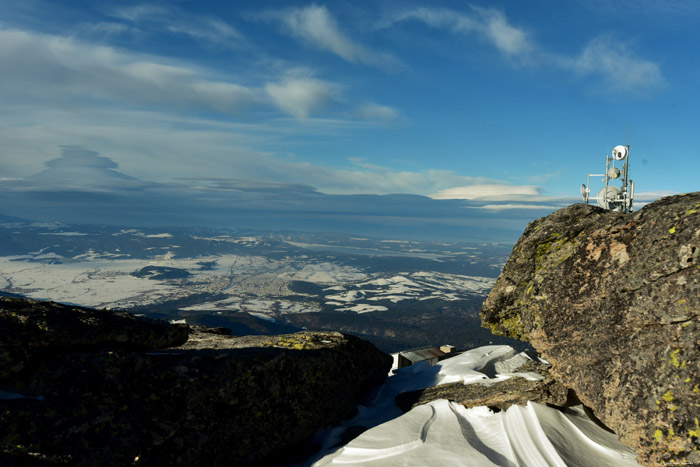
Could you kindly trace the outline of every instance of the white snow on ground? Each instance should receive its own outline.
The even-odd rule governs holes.
[[[490,278],[430,272],[426,271],[394,275],[388,278],[375,278],[354,285],[365,292],[365,300],[376,301],[389,301],[396,303],[405,300],[416,299],[420,300],[439,299],[454,301],[463,299],[469,295],[486,293],[495,284],[495,279]],[[334,296],[335,300],[339,300],[338,296]]]
[[[138,260],[96,260],[88,262],[70,262],[62,264],[54,264],[19,261],[12,261],[13,257],[2,257],[0,261],[0,276],[7,282],[12,283],[12,290],[36,299],[49,299],[60,302],[66,302],[95,307],[112,306],[133,303],[150,303],[167,297],[176,296],[179,292],[176,287],[157,281],[146,280],[129,275],[134,271],[149,264],[149,262]]]
[[[331,295],[325,296],[327,300],[339,302],[350,302],[363,299],[365,295],[362,291],[353,290],[351,291],[347,291],[340,294],[335,295]]]
[[[315,278],[326,284],[352,280],[364,280],[367,276],[354,268],[328,263],[311,264],[300,268],[286,262],[269,259],[262,256],[238,255],[233,254],[188,258],[175,258],[171,251],[151,259],[131,259],[119,254],[90,251],[71,259],[52,253],[37,252],[33,255],[0,257],[0,285],[2,289],[37,299],[46,299],[94,307],[125,307],[150,304],[186,296],[195,292],[228,293],[232,295],[285,295],[290,292],[280,289],[289,279],[276,279],[287,276],[294,279]],[[318,306],[281,300],[266,300],[262,301],[248,300],[235,296],[229,303],[213,302],[194,305],[191,309],[205,309],[218,308],[267,312],[277,309],[284,313],[296,313],[306,311],[318,311]],[[147,266],[173,267],[187,270],[191,274],[184,288],[178,280],[156,280],[134,277],[131,273]],[[216,262],[216,268],[202,269],[201,262]]]
[[[376,311],[386,311],[389,309],[384,306],[371,305],[365,304],[359,304],[352,307],[342,308],[338,308],[339,311],[352,311],[358,313],[364,313]]]
[[[229,254],[185,258],[176,256],[171,250],[163,249],[161,254],[145,259],[130,258],[128,254],[90,250],[72,258],[66,258],[52,252],[38,251],[31,255],[0,257],[0,290],[20,294],[37,299],[46,299],[92,307],[125,308],[179,299],[195,294],[205,297],[216,295],[217,300],[192,303],[188,310],[203,310],[254,311],[273,315],[322,310],[321,300],[295,300],[292,295],[305,295],[313,298],[313,294],[298,294],[289,289],[290,281],[310,281],[325,288],[324,304],[345,311],[363,313],[388,309],[388,302],[397,303],[407,300],[459,300],[487,292],[495,279],[429,272],[402,273],[383,278],[381,274],[368,274],[355,267],[329,262],[309,262],[293,258],[273,259],[262,256]],[[176,268],[188,271],[190,275],[187,279],[154,279],[146,277],[136,277],[131,274],[147,266]],[[145,235],[135,230],[126,234],[141,236]],[[170,234],[154,234],[166,238]],[[205,262],[215,266],[202,267]]]
[[[350,281],[355,281],[367,279],[368,275],[357,268],[326,262],[306,265],[301,269],[280,274],[279,277],[294,280],[313,282],[319,284],[335,284]]]
[[[47,232],[45,233],[39,233],[39,235],[46,235],[65,236],[86,236],[90,234],[78,232]]]
[[[443,361],[434,366],[424,363],[393,371],[369,406],[358,406],[359,412],[355,418],[318,436],[323,445],[321,453],[308,461],[315,466],[346,465],[369,466],[473,466],[542,467],[546,466],[615,467],[638,466],[634,452],[620,443],[617,436],[604,430],[588,418],[581,406],[569,408],[564,412],[533,402],[496,413],[485,407],[467,408],[446,400],[439,400],[417,407],[405,414],[393,404],[394,397],[402,392],[458,381],[468,384],[490,384],[510,377],[520,364],[528,360],[526,354],[516,354],[509,346],[487,346],[471,350]],[[337,446],[341,434],[349,426],[365,426],[371,428],[341,448]]]
[[[279,313],[292,313],[315,312],[320,311],[319,307],[313,304],[301,303],[283,300],[262,300],[238,297],[231,297],[223,300],[202,302],[191,306],[180,308],[184,311],[214,311],[245,312],[263,319],[274,320],[274,314]]]
[[[248,312],[249,315],[271,322],[276,322],[276,319],[267,315],[267,314],[256,312]]]

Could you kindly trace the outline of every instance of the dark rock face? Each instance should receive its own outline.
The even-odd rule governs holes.
[[[54,304],[1,299],[0,304],[0,328],[12,330],[10,341],[0,334],[4,373],[0,379],[0,465],[247,465],[278,454],[309,437],[316,429],[354,415],[358,396],[384,380],[392,359],[365,341],[338,333],[302,333],[287,335],[238,338],[216,332],[194,331],[185,344],[188,329],[180,326]],[[85,319],[88,315],[93,337],[84,343]],[[22,341],[29,350],[23,354],[15,349]],[[41,311],[52,319],[35,317]],[[26,335],[16,322],[25,323]],[[30,327],[27,323],[41,321],[40,325]],[[117,336],[129,334],[129,341]]]
[[[583,402],[630,447],[638,453],[640,462],[649,465],[677,462],[700,462],[700,257],[700,192],[664,198],[634,213],[625,215],[586,205],[574,205],[532,222],[524,232],[482,310],[482,321],[496,333],[528,341],[553,364],[552,372],[561,383],[574,390]]]
[[[66,305],[50,302],[43,302],[14,298],[0,297],[0,379],[21,370],[32,357],[44,353],[54,352],[58,349],[78,351],[99,348],[128,348],[142,350],[150,350],[181,345],[187,341],[189,331],[187,326],[174,326],[162,321],[141,319],[125,313],[119,313]]]
[[[440,399],[445,399],[456,402],[468,408],[480,406],[486,406],[503,410],[513,405],[524,405],[531,401],[563,407],[567,406],[568,400],[568,390],[554,379],[550,374],[546,365],[539,363],[531,362],[519,368],[518,372],[531,372],[541,374],[544,379],[536,380],[531,380],[516,376],[501,382],[495,383],[489,385],[471,384],[466,385],[461,382],[445,384],[425,389],[400,393],[395,399],[395,404],[406,413],[413,408]]]

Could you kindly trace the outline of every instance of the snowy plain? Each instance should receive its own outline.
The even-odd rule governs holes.
[[[124,308],[156,304],[169,300],[183,299],[194,294],[205,294],[200,300],[182,308],[189,311],[204,310],[259,313],[272,318],[280,314],[320,311],[323,307],[359,313],[387,310],[386,302],[394,304],[406,300],[441,299],[447,301],[459,300],[469,296],[486,294],[496,280],[491,278],[424,271],[386,275],[382,273],[367,273],[356,267],[327,261],[309,261],[304,258],[271,259],[263,256],[234,254],[188,257],[176,257],[170,252],[147,259],[126,257],[113,253],[98,253],[92,251],[70,258],[38,251],[33,254],[0,257],[0,291],[15,293],[39,300],[49,300],[99,308]],[[186,272],[188,278],[158,279],[134,275],[138,271],[147,267],[173,268]],[[293,292],[289,287],[295,280],[316,284],[325,291],[322,296],[311,297],[307,294]],[[206,295],[217,295],[216,299],[208,299]]]
[[[359,412],[355,418],[317,436],[323,447],[320,453],[303,465],[324,466],[346,465],[367,466],[469,466],[544,467],[548,466],[605,467],[627,467],[638,466],[635,453],[620,442],[616,435],[601,428],[588,417],[580,405],[562,411],[530,401],[526,406],[514,406],[497,413],[486,407],[466,408],[454,402],[439,400],[417,407],[404,414],[393,402],[398,393],[459,381],[469,384],[491,384],[516,376],[536,378],[540,375],[518,373],[517,368],[529,358],[507,346],[486,346],[473,349],[443,361],[433,366],[423,363],[400,369],[394,369],[371,403],[358,406]],[[370,428],[349,443],[338,446],[345,428],[361,425]]]

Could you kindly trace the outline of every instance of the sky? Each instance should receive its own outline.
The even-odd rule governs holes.
[[[580,200],[579,191],[588,173],[603,173],[606,156],[615,145],[630,143],[630,174],[635,183],[637,207],[665,195],[698,190],[700,43],[700,3],[682,0],[546,0],[470,2],[397,0],[313,2],[284,1],[222,2],[180,0],[167,2],[0,0],[0,214],[70,222],[233,226],[322,230],[375,234],[514,241],[529,221]],[[593,194],[603,185],[594,177]]]

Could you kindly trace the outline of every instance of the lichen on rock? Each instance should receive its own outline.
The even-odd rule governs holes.
[[[583,204],[574,205],[532,222],[523,233],[481,312],[482,323],[495,333],[529,341],[552,365],[552,372],[561,383],[574,390],[584,403],[629,446],[636,450],[642,463],[649,465],[677,462],[700,462],[699,416],[700,409],[700,349],[700,192],[661,199],[634,213],[622,214]]]

